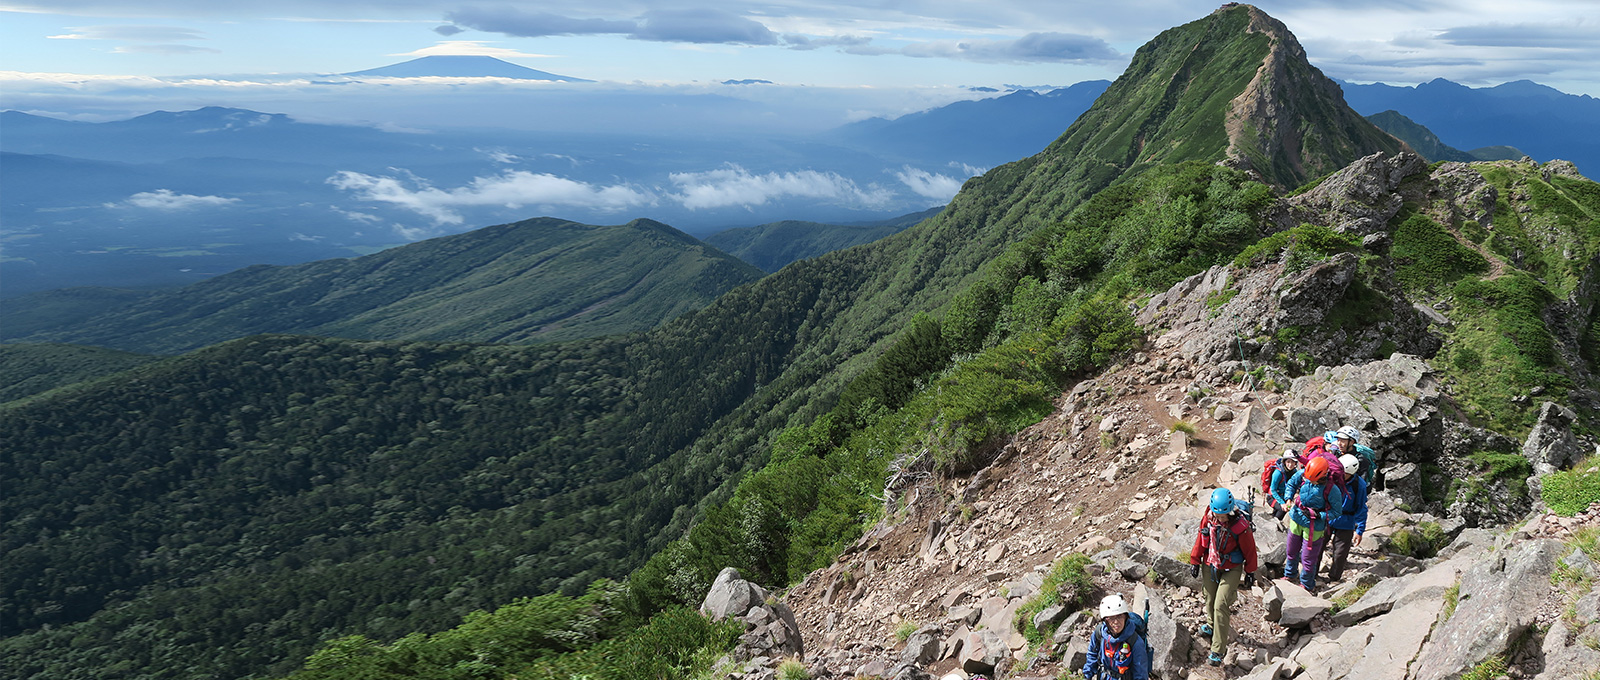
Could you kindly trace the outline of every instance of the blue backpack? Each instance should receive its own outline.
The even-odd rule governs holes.
[[[1314,522],[1327,519],[1330,502],[1327,493],[1326,482],[1321,484],[1313,483],[1307,480],[1303,480],[1296,493],[1296,503],[1302,511],[1306,511],[1307,516]]]
[[[1132,627],[1136,637],[1145,643],[1146,668],[1153,670],[1153,649],[1148,642],[1148,627],[1149,605],[1146,601],[1146,611],[1144,616],[1131,612],[1127,613],[1128,625]],[[1100,623],[1093,628],[1089,645],[1089,651],[1100,656],[1102,670],[1107,678],[1115,676],[1105,666],[1105,660],[1103,656],[1101,630],[1105,627],[1105,623]]]

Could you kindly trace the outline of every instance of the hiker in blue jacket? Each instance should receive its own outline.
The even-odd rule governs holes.
[[[1147,642],[1139,632],[1144,622],[1136,619],[1121,596],[1113,593],[1105,597],[1099,607],[1100,622],[1091,634],[1085,662],[1081,672],[1085,680],[1149,680],[1151,654]]]
[[[1308,592],[1315,593],[1316,577],[1329,532],[1329,520],[1341,511],[1344,501],[1338,484],[1330,479],[1330,468],[1325,457],[1312,457],[1303,470],[1294,474],[1289,483],[1292,494],[1283,578],[1290,581],[1297,581]]]
[[[1271,473],[1267,490],[1268,504],[1273,510],[1274,518],[1281,521],[1289,511],[1292,497],[1288,487],[1288,482],[1299,469],[1299,458],[1291,453],[1280,458]]]
[[[1341,457],[1341,462],[1352,478],[1349,484],[1350,494],[1343,499],[1342,512],[1330,520],[1330,533],[1329,544],[1330,560],[1328,578],[1333,581],[1340,580],[1347,564],[1349,554],[1352,547],[1360,544],[1365,531],[1368,515],[1368,500],[1369,485],[1364,476],[1358,471],[1362,463],[1355,455],[1347,454]]]

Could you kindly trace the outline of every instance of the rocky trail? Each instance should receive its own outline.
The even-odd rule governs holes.
[[[752,680],[775,677],[774,664],[799,650],[812,678],[1033,678],[1076,677],[1094,618],[1085,609],[1105,593],[1124,593],[1141,613],[1149,601],[1156,678],[1448,679],[1496,657],[1505,659],[1505,678],[1566,679],[1600,667],[1598,567],[1562,542],[1575,528],[1600,525],[1600,506],[1577,518],[1541,516],[1515,533],[1496,533],[1404,508],[1423,507],[1418,463],[1444,446],[1439,383],[1424,360],[1403,354],[1365,364],[1325,367],[1292,381],[1262,381],[1249,364],[1223,359],[1237,338],[1207,299],[1230,284],[1214,269],[1151,299],[1140,321],[1169,331],[1128,362],[1061,394],[1055,414],[1011,437],[990,465],[966,478],[928,478],[900,492],[898,506],[832,564],[789,589],[778,604],[731,612],[759,629],[746,636],[742,664],[727,676]],[[1256,587],[1240,593],[1233,615],[1235,635],[1223,668],[1206,666],[1208,640],[1198,637],[1203,596],[1186,563],[1204,500],[1219,485],[1247,498],[1267,458],[1339,424],[1355,424],[1378,449],[1384,490],[1372,493],[1368,530],[1341,582],[1321,581],[1321,598],[1270,577],[1282,573],[1284,533],[1256,492],[1256,529],[1263,562]],[[1041,611],[1035,625],[1059,624],[1053,638],[1030,646],[1016,613],[1041,589],[1052,564],[1073,552],[1093,556],[1091,600]],[[1245,280],[1230,304],[1253,305],[1268,318],[1307,280],[1324,275],[1315,268],[1297,277]],[[1427,561],[1388,551],[1394,532],[1432,522],[1448,546]],[[1565,458],[1577,444],[1559,421],[1541,421],[1526,446],[1560,449]],[[1580,574],[1575,588],[1551,585],[1558,569]],[[1446,617],[1446,592],[1454,589],[1459,605]],[[1529,641],[1537,630],[1545,631],[1542,650]]]

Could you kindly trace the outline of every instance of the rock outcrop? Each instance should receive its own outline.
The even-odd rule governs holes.
[[[733,653],[735,659],[741,661],[762,657],[774,658],[804,655],[804,648],[800,628],[791,609],[760,586],[742,579],[737,569],[730,567],[722,570],[716,578],[700,608],[701,612],[717,620],[733,617],[740,619],[746,629]]]

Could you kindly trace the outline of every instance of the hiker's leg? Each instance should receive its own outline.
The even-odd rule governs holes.
[[[1215,627],[1215,618],[1214,614],[1216,602],[1218,601],[1218,583],[1214,575],[1216,571],[1209,565],[1202,565],[1201,570],[1201,577],[1204,595],[1203,623]]]
[[[1303,540],[1299,533],[1301,527],[1291,519],[1289,523],[1289,530],[1286,535],[1286,556],[1283,575],[1284,579],[1293,579],[1297,577],[1298,566]]]
[[[1327,532],[1316,533],[1313,528],[1310,538],[1303,542],[1301,571],[1300,576],[1301,585],[1309,592],[1315,593],[1316,573],[1319,567],[1323,549],[1327,539]]]
[[[1329,560],[1330,558],[1328,577],[1330,581],[1339,581],[1347,565],[1349,554],[1353,545],[1354,529],[1331,529],[1329,541],[1330,551]]]
[[[1230,608],[1236,598],[1242,580],[1243,568],[1237,567],[1222,574],[1216,589],[1215,603],[1211,609],[1214,627],[1210,650],[1211,654],[1219,657],[1225,655],[1231,633],[1231,613]]]

